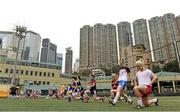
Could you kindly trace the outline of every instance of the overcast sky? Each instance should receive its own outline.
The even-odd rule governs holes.
[[[75,61],[76,58],[79,58],[79,38],[80,29],[83,25],[87,25],[87,24],[92,26],[96,23],[101,23],[105,24],[109,23],[116,24],[122,21],[132,22],[137,19],[144,18],[148,20],[152,17],[157,16],[161,16],[166,13],[174,13],[176,16],[180,14],[180,2],[177,0],[0,0],[0,30],[7,31],[12,31],[15,25],[19,24],[20,25],[25,25],[28,29],[40,34],[42,38],[50,38],[51,42],[56,44],[58,47],[57,52],[65,54],[65,48],[71,46],[73,51],[73,60]]]

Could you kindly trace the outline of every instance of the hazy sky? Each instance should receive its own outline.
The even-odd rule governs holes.
[[[58,52],[65,54],[65,48],[71,46],[73,51],[73,60],[79,57],[79,41],[80,29],[83,25],[87,25],[87,24],[92,26],[96,23],[101,23],[105,24],[109,23],[116,24],[122,21],[132,22],[137,19],[144,18],[148,20],[152,17],[157,16],[161,16],[166,13],[174,13],[176,16],[180,14],[180,1],[176,0],[0,0],[0,30],[7,31],[12,31],[15,25],[19,24],[20,25],[25,25],[28,29],[40,34],[42,38],[50,38],[51,42],[55,43],[58,47]]]

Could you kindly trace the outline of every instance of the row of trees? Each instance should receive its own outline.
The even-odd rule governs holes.
[[[162,71],[175,72],[180,72],[178,65],[178,62],[175,60],[173,60],[171,61],[166,64],[161,68],[159,65],[152,65],[152,71],[155,73]],[[104,68],[106,67],[101,68],[106,74],[107,75],[111,75],[111,71],[113,73],[118,73],[120,68],[120,65],[115,65],[111,68]],[[88,78],[89,74],[91,74],[91,70],[87,69],[86,69],[82,71],[81,70],[80,75],[86,76],[87,76]],[[79,75],[76,71],[75,73],[72,74],[74,75]]]
[[[152,65],[152,71],[155,73],[162,71],[175,72],[180,72],[178,65],[178,62],[175,60],[173,60],[169,62],[168,63],[161,67],[158,65]]]
[[[99,69],[101,69],[105,72],[107,76],[110,76],[112,71],[112,73],[118,73],[119,71],[120,65],[115,65],[111,68],[109,68],[103,67]],[[81,74],[79,75],[88,76],[89,76],[90,73],[91,75],[91,70],[89,69],[85,69],[79,73]],[[75,73],[72,74],[77,75],[76,71]]]

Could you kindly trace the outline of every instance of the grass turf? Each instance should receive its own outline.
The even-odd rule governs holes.
[[[66,100],[48,99],[0,99],[0,111],[138,111],[140,110],[136,109],[135,110],[136,102],[135,98],[133,98],[133,104],[131,105],[129,105],[125,102],[119,102],[114,106],[108,103],[108,98],[106,98],[105,102],[95,101],[89,101],[88,103],[84,103],[80,101],[77,101],[69,102]],[[159,101],[160,105],[158,106],[152,106],[145,108],[144,108],[139,111],[180,111],[180,96],[174,97],[168,96],[166,97],[159,97],[160,103]]]

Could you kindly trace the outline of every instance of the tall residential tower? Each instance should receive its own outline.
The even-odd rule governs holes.
[[[67,74],[71,74],[72,72],[72,64],[73,54],[73,50],[72,52],[71,47],[67,47],[69,48],[66,48],[65,61],[65,73]]]
[[[80,30],[80,66],[82,69],[87,67],[88,66],[93,66],[93,59],[94,61],[93,52],[93,27],[92,27],[88,25],[84,25]]]
[[[150,44],[149,40],[148,31],[146,20],[147,19],[138,19],[137,21],[136,19],[133,23],[134,37],[135,41],[135,45],[141,44],[145,44],[144,45],[147,51],[150,51]]]

